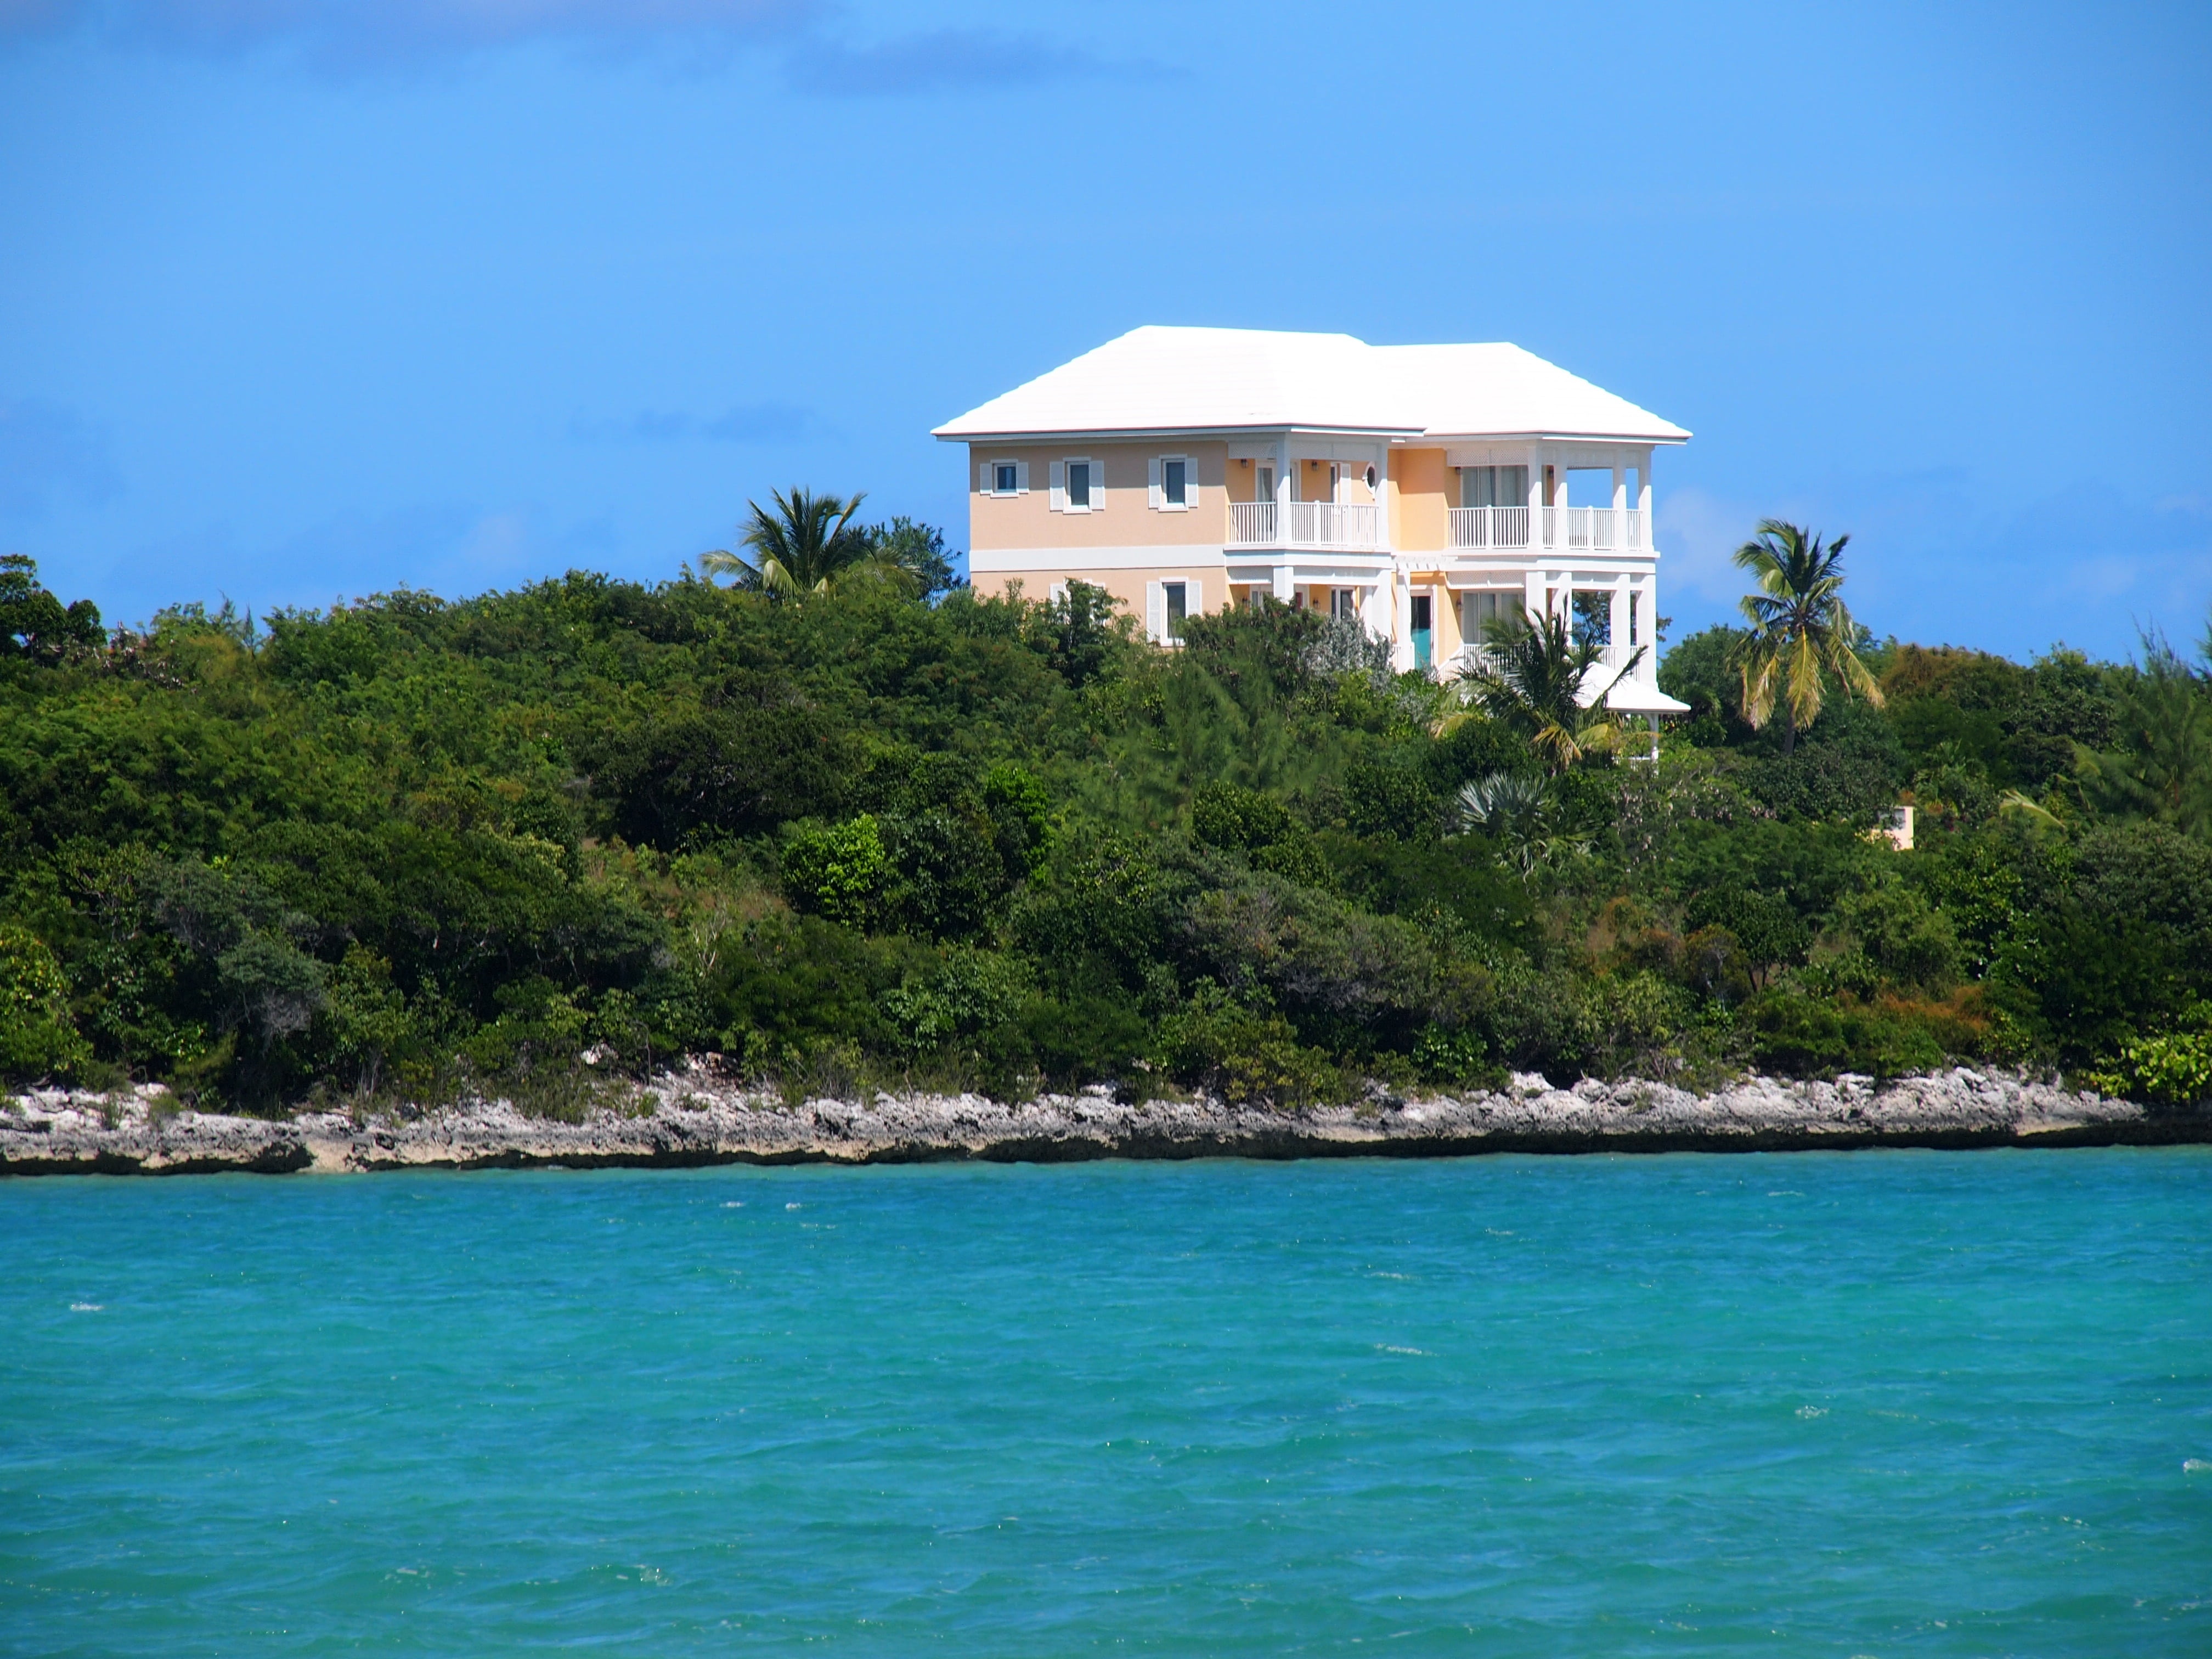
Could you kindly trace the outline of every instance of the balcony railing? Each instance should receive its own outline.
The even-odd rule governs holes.
[[[1386,550],[1382,507],[1373,504],[1257,501],[1231,503],[1229,546],[1243,548],[1321,548],[1368,550]],[[1569,507],[1537,509],[1538,547],[1547,550],[1641,553],[1646,550],[1645,514],[1639,509]],[[1448,547],[1454,551],[1529,549],[1531,510],[1524,505],[1449,509]]]
[[[1450,659],[1451,663],[1463,675],[1477,675],[1499,666],[1502,660],[1494,647],[1486,641],[1467,641]],[[1589,672],[1599,685],[1607,684],[1624,672],[1632,653],[1629,650],[1607,643],[1601,646],[1600,653]]]
[[[1644,514],[1640,510],[1570,507],[1540,508],[1540,546],[1560,550],[1642,551],[1644,547]],[[1529,508],[1511,506],[1450,509],[1449,547],[1457,551],[1529,547]]]
[[[1386,547],[1380,507],[1374,504],[1297,501],[1231,502],[1229,545],[1235,547],[1309,547],[1381,550]]]
[[[1528,507],[1510,506],[1453,508],[1449,515],[1449,546],[1454,549],[1523,548],[1528,542]]]
[[[1640,510],[1570,507],[1542,508],[1545,544],[1547,548],[1596,551],[1641,551],[1644,549],[1644,515]]]

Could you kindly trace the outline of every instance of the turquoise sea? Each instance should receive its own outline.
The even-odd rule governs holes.
[[[1566,1158],[13,1181],[0,1194],[0,1652],[45,1655],[798,1651],[853,1654],[2212,1655],[2212,1148],[2188,1150]]]

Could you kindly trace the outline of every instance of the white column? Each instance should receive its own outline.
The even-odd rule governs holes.
[[[1632,649],[1632,613],[1630,577],[1624,572],[1616,576],[1609,605],[1610,667],[1614,672],[1626,662]],[[1622,486],[1616,482],[1616,498],[1622,494]],[[1620,475],[1617,468],[1615,477],[1618,482]]]
[[[1292,599],[1294,592],[1293,568],[1290,564],[1277,564],[1271,568],[1271,590],[1273,597],[1278,601],[1286,605]]]
[[[1525,572],[1524,608],[1531,623],[1545,615],[1547,609],[1547,582],[1545,572],[1540,564]]]
[[[1644,579],[1641,590],[1645,632],[1650,647],[1637,672],[1638,679],[1649,685],[1656,686],[1661,645],[1657,634],[1658,600],[1656,571]]]
[[[1389,447],[1387,444],[1377,444],[1375,460],[1376,483],[1371,494],[1377,508],[1377,526],[1376,545],[1386,550],[1395,545],[1390,531],[1389,511]]]
[[[1540,447],[1532,445],[1528,452],[1528,544],[1531,557],[1540,557],[1538,550],[1545,545],[1542,520],[1542,453]]]
[[[1404,574],[1394,568],[1391,576],[1392,606],[1394,622],[1391,659],[1394,672],[1407,672],[1414,666],[1411,623],[1411,586]]]
[[[1626,469],[1616,456],[1612,470],[1612,496],[1610,506],[1613,517],[1613,546],[1616,550],[1624,549],[1626,544],[1625,515],[1626,505]]]
[[[1653,514],[1654,509],[1651,462],[1654,451],[1647,449],[1643,453],[1638,468],[1639,492],[1639,505],[1643,525],[1644,551],[1656,550],[1656,526]]]

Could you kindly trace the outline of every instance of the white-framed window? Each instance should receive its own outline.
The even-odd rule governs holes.
[[[1150,507],[1157,511],[1187,511],[1194,506],[1197,489],[1194,464],[1190,457],[1181,455],[1154,457],[1148,465]]]
[[[1165,645],[1179,643],[1186,618],[1203,612],[1202,584],[1196,577],[1187,576],[1146,583],[1146,631],[1154,644]]]
[[[1462,507],[1526,507],[1528,498],[1528,468],[1524,465],[1501,465],[1460,468]]]
[[[1459,596],[1461,634],[1465,643],[1480,647],[1490,645],[1489,633],[1493,624],[1518,623],[1525,618],[1525,596],[1521,589],[1475,590]]]
[[[1340,622],[1354,620],[1356,617],[1356,591],[1350,588],[1334,588],[1330,591],[1329,609],[1332,618]]]
[[[1069,458],[1051,462],[1051,508],[1055,512],[1089,513],[1103,511],[1106,504],[1103,463],[1092,458]]]
[[[978,487],[981,493],[988,495],[1011,497],[1027,494],[1030,487],[1027,462],[1012,459],[996,459],[978,464]]]

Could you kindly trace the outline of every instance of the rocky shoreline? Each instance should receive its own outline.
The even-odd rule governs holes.
[[[1057,1162],[1109,1158],[1455,1156],[1510,1151],[1559,1153],[2141,1145],[2212,1141],[2212,1115],[2149,1115],[2142,1106],[2011,1075],[1960,1069],[1885,1084],[1848,1076],[1832,1083],[1753,1078],[1706,1094],[1636,1081],[1555,1088],[1530,1073],[1498,1092],[1285,1110],[1199,1101],[1120,1103],[1102,1090],[1006,1104],[975,1096],[878,1096],[867,1103],[814,1099],[797,1106],[727,1084],[696,1065],[641,1087],[621,1110],[599,1110],[574,1123],[525,1115],[503,1100],[389,1117],[307,1112],[282,1121],[182,1110],[158,1087],[100,1097],[52,1090],[0,1101],[0,1174],[371,1171],[421,1168],[691,1166],[728,1162],[849,1164],[960,1160]]]

